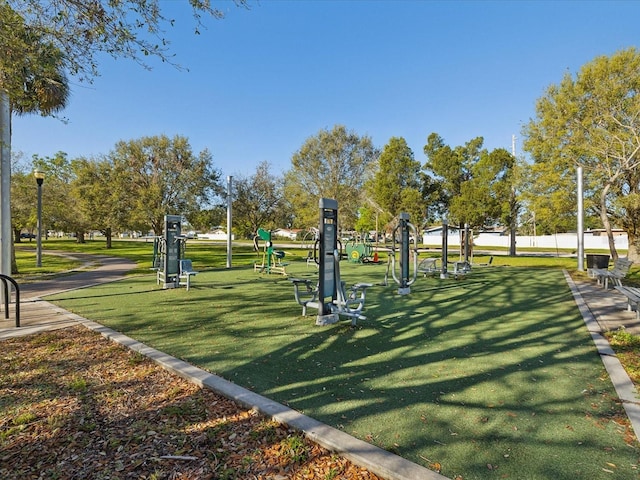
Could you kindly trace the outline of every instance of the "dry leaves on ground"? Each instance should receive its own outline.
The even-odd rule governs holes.
[[[74,327],[56,331],[7,340],[0,343],[2,363],[0,371],[0,478],[7,479],[204,479],[379,479],[375,475],[307,440],[302,434],[240,407],[230,400],[196,386],[166,371],[146,358],[81,327]]]

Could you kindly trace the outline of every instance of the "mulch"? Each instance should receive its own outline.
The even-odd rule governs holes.
[[[2,341],[0,347],[0,478],[7,479],[199,479],[256,479],[273,480],[296,479],[380,479],[376,475],[308,440],[301,434],[170,373],[143,356],[110,341],[100,335],[79,326]]]

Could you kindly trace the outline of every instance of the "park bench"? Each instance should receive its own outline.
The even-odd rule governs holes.
[[[190,285],[190,280],[191,276],[195,276],[198,272],[194,270],[192,265],[192,261],[187,259],[180,260],[179,267],[179,285],[181,280],[186,280],[186,288],[188,292]]]
[[[614,266],[612,270],[597,268],[593,269],[591,273],[597,279],[597,283],[604,286],[605,289],[608,289],[609,280],[611,280],[613,285],[622,286],[622,280],[627,274],[633,262],[626,258],[619,258],[614,261]]]
[[[625,296],[627,297],[628,305],[628,310],[632,312],[635,308],[636,315],[636,319],[640,320],[640,312],[638,308],[640,304],[640,289],[638,288],[618,285],[614,287],[614,288]]]

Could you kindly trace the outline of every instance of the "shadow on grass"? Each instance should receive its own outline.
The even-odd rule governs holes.
[[[261,275],[247,269],[212,272],[199,276],[191,291],[168,290],[159,295],[123,296],[116,304],[107,305],[102,301],[67,297],[60,304],[230,380],[423,465],[440,464],[444,475],[471,478],[606,478],[612,464],[624,479],[637,474],[637,449],[625,445],[619,426],[610,420],[622,411],[560,270],[479,269],[464,280],[421,278],[411,287],[411,295],[399,296],[395,285],[370,288],[364,314],[368,317],[353,328],[345,321],[329,327],[316,327],[313,309],[305,319],[293,299],[293,287],[285,277]],[[385,266],[345,266],[342,273],[348,281],[380,282]],[[148,290],[148,278],[95,289],[122,288]],[[294,276],[316,274],[300,268]]]

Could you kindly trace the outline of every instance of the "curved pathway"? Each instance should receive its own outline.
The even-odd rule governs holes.
[[[62,275],[44,279],[33,283],[20,284],[20,328],[15,327],[15,305],[11,304],[9,319],[5,319],[3,314],[0,320],[0,340],[8,337],[26,335],[51,329],[63,328],[78,323],[78,320],[65,311],[42,299],[42,297],[70,290],[89,287],[95,285],[120,280],[130,271],[136,268],[136,263],[122,258],[81,254],[74,253],[67,256],[83,261],[83,266],[79,269],[68,272]]]

